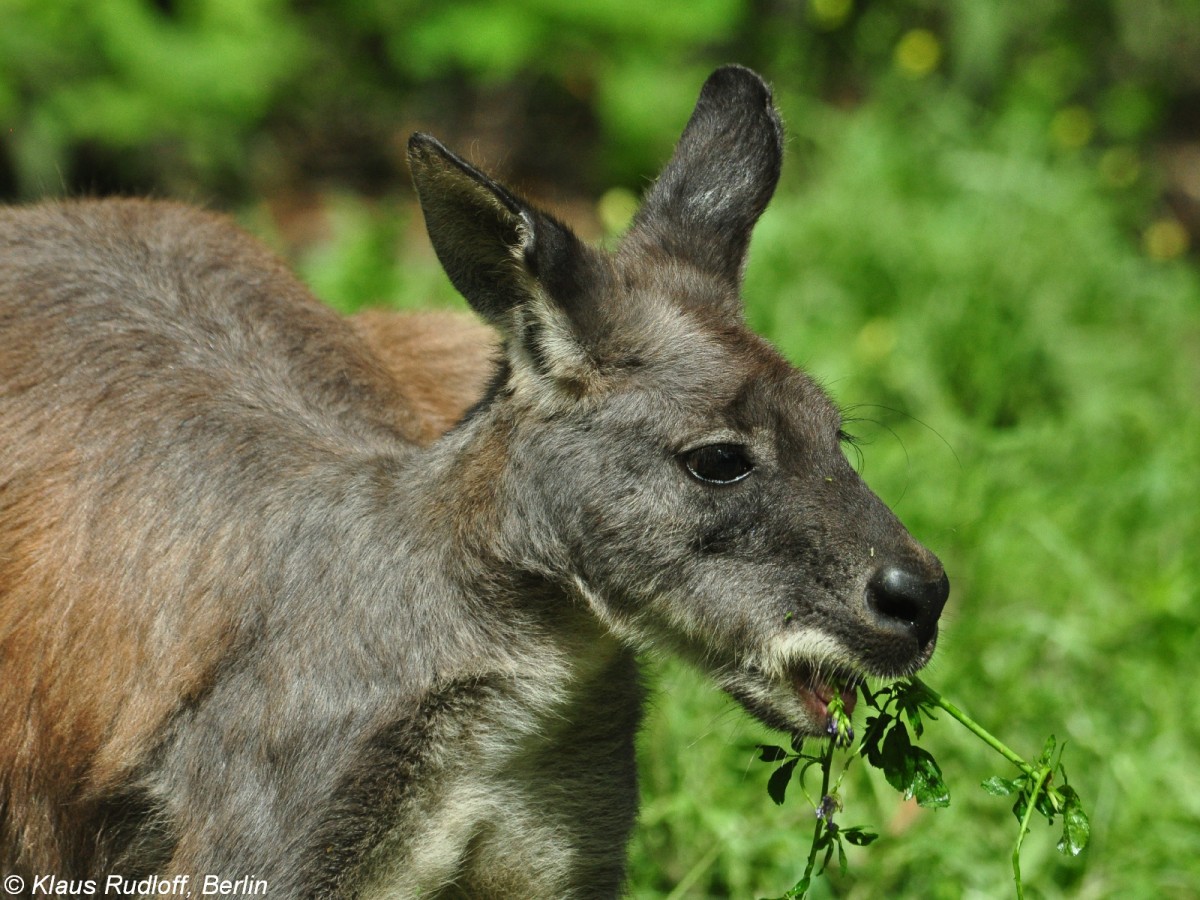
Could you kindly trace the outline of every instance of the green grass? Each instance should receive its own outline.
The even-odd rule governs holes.
[[[1198,588],[1200,581],[1200,280],[1189,262],[1155,262],[1143,256],[1128,197],[1105,185],[1096,157],[1056,152],[1037,118],[990,119],[939,101],[887,113],[877,104],[846,113],[794,103],[785,111],[795,139],[785,183],[755,236],[746,289],[750,322],[826,384],[854,421],[865,478],[947,565],[953,588],[937,656],[923,677],[1020,753],[1034,758],[1050,732],[1066,743],[1066,767],[1092,818],[1092,845],[1077,861],[1053,851],[1059,833],[1036,823],[1022,856],[1027,897],[1195,897],[1200,889],[1200,752]],[[777,808],[765,792],[770,767],[755,761],[753,745],[774,738],[700,679],[672,662],[650,661],[655,691],[640,745],[644,807],[630,858],[633,897],[777,897],[803,869],[812,816],[798,791]],[[923,743],[938,758],[953,795],[948,810],[912,812],[878,776],[858,766],[845,787],[844,825],[879,825],[884,837],[869,849],[852,850],[849,876],[819,882],[812,897],[1011,897],[1010,851],[1017,827],[1007,804],[978,788],[1005,763],[951,721],[930,723]],[[321,292],[347,307],[384,296],[403,306],[449,296],[418,236],[396,263],[377,261],[414,228],[401,211],[365,212],[303,269]]]

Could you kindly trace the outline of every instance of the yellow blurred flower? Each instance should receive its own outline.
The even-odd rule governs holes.
[[[858,355],[864,361],[874,363],[880,362],[889,356],[898,342],[898,336],[894,325],[891,320],[881,317],[871,319],[865,323],[857,335],[855,348]]]
[[[925,77],[936,69],[940,61],[942,53],[941,44],[936,35],[927,29],[918,28],[907,31],[900,39],[895,48],[894,59],[896,65],[902,73],[913,78]]]
[[[630,190],[620,187],[614,187],[605,192],[597,203],[597,213],[606,234],[615,235],[624,232],[631,222],[638,206],[638,199]]]
[[[1186,253],[1190,245],[1190,237],[1184,225],[1172,217],[1165,217],[1152,222],[1143,232],[1143,246],[1147,255],[1154,260],[1163,261],[1172,260]]]
[[[1051,122],[1050,130],[1052,138],[1059,147],[1066,150],[1078,150],[1090,142],[1096,130],[1095,119],[1088,109],[1079,105],[1073,105],[1062,109],[1056,113]]]
[[[853,8],[853,0],[810,0],[810,8],[813,19],[823,28],[832,29],[839,27],[847,20]]]

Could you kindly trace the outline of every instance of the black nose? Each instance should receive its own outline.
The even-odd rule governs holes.
[[[897,565],[888,565],[878,570],[872,578],[867,588],[867,606],[881,625],[891,629],[903,629],[913,634],[921,648],[926,647],[935,635],[938,621],[949,594],[949,581],[944,573],[936,580],[929,580],[927,576]]]

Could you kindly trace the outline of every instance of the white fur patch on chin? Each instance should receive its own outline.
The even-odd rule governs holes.
[[[800,693],[790,687],[789,682],[765,677],[761,672],[750,672],[738,669],[725,673],[717,679],[719,685],[741,703],[746,710],[769,727],[803,736],[818,736],[825,733],[826,720],[824,716],[818,716],[812,707]]]
[[[834,674],[848,670],[858,671],[861,667],[847,647],[836,638],[822,631],[808,629],[776,636],[769,641],[764,648],[748,660],[749,664],[773,680],[777,680],[782,684],[790,684],[790,679],[798,669],[805,669],[816,675],[823,673]]]

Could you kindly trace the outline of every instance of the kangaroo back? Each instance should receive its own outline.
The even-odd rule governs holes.
[[[267,560],[247,556],[265,507],[238,510],[247,498],[270,489],[281,469],[302,470],[333,445],[354,449],[395,442],[407,412],[409,434],[423,433],[393,380],[349,327],[317,302],[267,253],[222,219],[181,206],[105,200],[0,212],[0,431],[4,447],[0,486],[0,759],[3,860],[26,859],[32,871],[70,874],[69,860],[89,857],[105,839],[124,840],[114,823],[127,813],[121,788],[134,778],[169,721],[210,689],[218,664],[251,635],[264,611],[247,606]],[[273,542],[287,540],[282,521]]]
[[[67,891],[161,895],[164,878],[185,891],[273,897],[617,897],[624,883],[624,851],[637,809],[634,739],[642,703],[636,652],[665,649],[689,661],[765,723],[798,736],[824,735],[835,691],[852,707],[861,680],[913,672],[931,658],[949,585],[940,564],[866,487],[841,452],[842,416],[825,392],[744,325],[740,289],[752,229],[774,191],[782,162],[782,126],[764,81],[736,65],[709,77],[676,149],[616,250],[602,252],[426,135],[413,136],[408,155],[430,239],[446,273],[487,327],[442,318],[338,317],[315,301],[266,250],[223,219],[177,205],[117,199],[0,211],[0,868],[18,878],[18,896]]]
[[[497,337],[495,331],[465,314],[443,311],[415,313],[398,313],[369,309],[350,318],[352,326],[386,367],[396,386],[403,394],[403,404],[393,410],[396,416],[395,426],[406,438],[422,446],[430,444],[464,416],[470,407],[481,399],[497,360]]]

